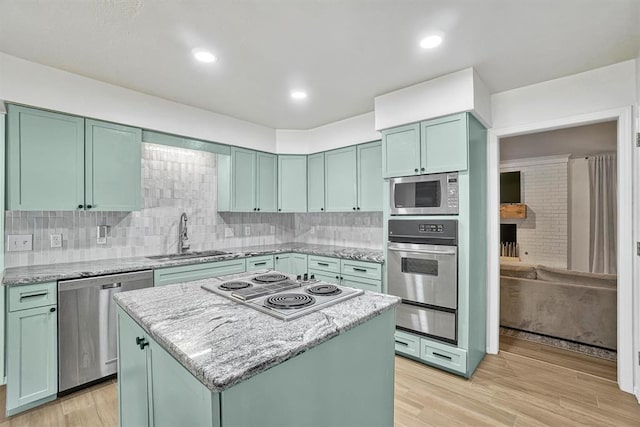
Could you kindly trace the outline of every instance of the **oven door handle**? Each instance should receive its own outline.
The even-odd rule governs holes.
[[[390,246],[389,245],[388,250],[396,252],[414,253],[419,254],[424,254],[447,255],[456,255],[456,251],[447,251],[425,250],[407,249],[399,248],[395,248]]]

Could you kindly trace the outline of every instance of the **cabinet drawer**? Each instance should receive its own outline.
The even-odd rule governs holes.
[[[395,349],[397,353],[404,354],[417,358],[421,357],[420,356],[420,338],[416,336],[397,330],[396,330],[394,338],[395,338]]]
[[[321,256],[309,255],[308,260],[308,268],[311,269],[320,270],[328,272],[332,272],[338,274],[340,273],[340,260],[335,258],[325,257]]]
[[[197,280],[231,274],[246,272],[246,259],[237,259],[233,260],[173,267],[154,270],[154,286],[158,286]]]
[[[466,350],[421,338],[421,358],[426,361],[432,364],[466,375],[467,367],[467,354]]]
[[[273,255],[265,255],[261,256],[257,256],[246,259],[246,267],[247,271],[252,271],[264,269],[274,269],[274,259]]]
[[[341,259],[341,271],[343,275],[358,276],[356,277],[367,278],[377,280],[381,280],[382,274],[382,265],[380,264],[360,261]]]
[[[56,282],[50,282],[37,284],[9,287],[9,312],[57,304],[57,286]]]
[[[315,279],[332,284],[340,285],[339,284],[340,281],[338,273],[332,273],[324,271],[312,269],[310,268],[308,271],[310,277],[313,275]]]
[[[341,284],[345,286],[376,292],[382,292],[382,284],[380,280],[375,280],[353,276],[342,275]]]

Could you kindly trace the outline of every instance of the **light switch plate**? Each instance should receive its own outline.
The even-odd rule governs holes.
[[[62,246],[62,234],[50,234],[50,247],[53,248],[61,248]]]
[[[26,234],[24,235],[8,235],[7,242],[7,251],[31,251],[33,248],[33,234]]]
[[[275,226],[271,225],[270,228],[270,234],[275,234],[276,228]]]
[[[233,237],[234,235],[233,228],[228,227],[224,229],[224,237]]]
[[[244,229],[244,235],[246,236],[250,236],[250,232],[251,232],[250,226],[245,226]]]
[[[107,236],[108,226],[104,225],[102,225],[96,227],[97,237],[97,244],[99,245],[106,244],[107,242]]]

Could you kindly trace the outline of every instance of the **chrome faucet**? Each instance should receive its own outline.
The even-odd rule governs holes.
[[[178,253],[181,254],[190,248],[189,240],[188,235],[187,223],[188,219],[187,214],[183,212],[180,217],[179,230]]]

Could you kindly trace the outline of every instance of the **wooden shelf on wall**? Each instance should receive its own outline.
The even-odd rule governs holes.
[[[526,204],[501,204],[500,209],[500,219],[525,219],[526,217],[527,208]]]

